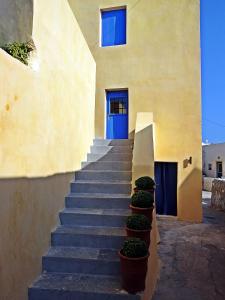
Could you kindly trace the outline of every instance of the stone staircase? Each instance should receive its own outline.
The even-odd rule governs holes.
[[[87,162],[82,163],[82,170],[75,172],[75,181],[71,182],[71,192],[66,198],[66,208],[59,214],[61,225],[51,234],[51,247],[49,251],[43,258],[43,273],[29,290],[29,300],[133,300],[139,300],[141,295],[130,295],[121,290],[120,273],[120,263],[117,253],[122,244],[125,237],[124,227],[126,218],[130,213],[128,208],[130,199],[131,188],[132,146],[132,140],[106,140],[96,139],[87,158]]]

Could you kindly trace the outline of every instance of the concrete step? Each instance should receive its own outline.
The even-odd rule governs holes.
[[[92,226],[101,226],[116,227],[120,227],[125,226],[126,219],[130,214],[130,210],[128,209],[99,209],[79,208],[81,209],[75,208],[76,209],[71,208],[69,209],[65,209],[59,214],[60,220],[62,225],[75,226],[87,226],[85,225]]]
[[[126,209],[129,207],[130,201],[130,195],[118,194],[111,194],[95,193],[97,194],[91,193],[92,194],[85,193],[81,194],[77,193],[70,193],[66,198],[66,207],[69,208],[86,208],[107,209]]]
[[[132,161],[132,153],[110,153],[110,152],[105,154],[97,153],[91,153],[87,154],[87,160],[88,162],[99,161]]]
[[[126,236],[124,228],[109,227],[79,226],[74,227],[68,226],[59,226],[51,235],[52,246],[75,247],[101,248],[108,249],[119,249],[121,246]]]
[[[122,171],[131,171],[132,167],[132,163],[131,162],[119,161],[98,161],[96,162],[82,162],[82,169],[85,170],[105,170]]]
[[[93,141],[93,145],[97,145],[100,146],[98,145],[111,146],[129,146],[134,144],[134,140],[130,139],[113,139],[115,140],[107,139],[94,139]]]
[[[120,275],[120,264],[118,254],[118,250],[112,249],[107,249],[72,247],[51,247],[47,255],[43,257],[42,262],[43,267],[43,271],[49,272],[64,273],[80,273],[85,274],[116,275]]]
[[[92,181],[86,181],[78,180],[74,182],[71,182],[71,192],[74,193],[106,193],[111,194],[115,193],[124,194],[130,194],[131,192],[131,183],[126,181],[113,181],[115,182],[109,181],[111,182],[103,181],[96,181],[90,180]]]
[[[29,300],[97,300],[141,300],[141,294],[133,295],[129,294],[121,290],[121,284],[119,276],[92,275],[82,274],[71,274],[45,273],[47,274],[42,274],[39,278],[29,290]]]
[[[112,153],[132,153],[132,146],[114,146],[94,145],[95,146],[91,146],[91,153],[97,153],[95,154],[101,153],[99,154]]]
[[[100,170],[81,170],[76,172],[75,173],[75,180],[95,180],[116,181],[131,181],[132,177],[132,172],[130,171],[120,171],[104,170],[106,171]]]

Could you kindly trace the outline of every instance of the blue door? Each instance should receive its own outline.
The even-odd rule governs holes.
[[[155,165],[155,175],[156,189],[155,193],[156,205],[156,210],[157,214],[166,215],[171,215],[176,216],[177,214],[177,163],[160,162],[156,162]]]
[[[106,138],[109,139],[128,139],[128,91],[124,90],[120,91],[107,91],[107,125],[106,123],[107,129]]]

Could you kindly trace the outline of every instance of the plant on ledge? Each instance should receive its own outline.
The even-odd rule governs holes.
[[[145,289],[145,279],[147,272],[147,264],[149,255],[147,246],[145,242],[140,239],[136,238],[128,238],[124,243],[123,247],[119,252],[120,261],[121,263],[122,283],[122,287],[127,291],[132,294],[136,293]]]
[[[133,216],[128,216],[127,219],[126,224],[127,228],[135,230],[149,230],[151,227],[151,225],[148,218],[146,216],[142,215],[131,215]]]
[[[142,190],[153,192],[154,192],[155,188],[155,182],[151,177],[147,176],[144,176],[139,178],[135,181],[136,189],[135,187],[135,191]]]
[[[132,206],[137,207],[144,208],[148,208],[153,206],[154,201],[154,197],[152,193],[145,191],[138,191],[132,195],[131,202]]]
[[[150,236],[151,228],[151,224],[148,218],[144,215],[139,214],[135,214],[133,215],[128,217],[126,223],[126,232],[128,237],[132,237],[139,238],[145,242],[148,248],[150,244]]]
[[[144,191],[140,190],[142,191],[138,191],[132,195],[131,199],[131,203],[130,207],[132,211],[132,214],[139,214],[144,215],[148,218],[151,223],[152,221],[152,214],[154,207],[154,194],[150,192]]]
[[[17,42],[12,42],[14,43],[10,43],[3,46],[1,48],[13,57],[17,59],[26,65],[28,65],[28,60],[30,52],[34,50],[34,46],[32,43],[32,42],[21,43]]]

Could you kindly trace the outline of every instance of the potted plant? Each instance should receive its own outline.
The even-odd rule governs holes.
[[[136,293],[145,290],[145,279],[147,272],[147,264],[149,255],[147,246],[145,242],[140,239],[136,238],[128,238],[124,243],[123,248],[119,251],[120,263],[121,261],[122,284],[122,288],[126,290],[129,293],[135,294]]]
[[[148,248],[149,248],[150,242],[150,240],[151,224],[148,218],[144,215],[136,214],[133,215],[128,217],[126,223],[126,228],[127,236],[130,237],[134,237],[139,238],[142,240],[144,240]]]
[[[155,181],[150,177],[148,176],[144,176],[139,178],[135,181],[135,185],[136,187],[134,188],[134,192],[136,192],[140,190],[148,191],[153,193],[155,189]]]
[[[148,218],[151,223],[152,221],[152,212],[154,208],[154,196],[152,193],[145,191],[139,191],[135,193],[134,193],[131,198],[131,202],[130,207],[132,211],[132,214],[140,214],[144,215]]]

